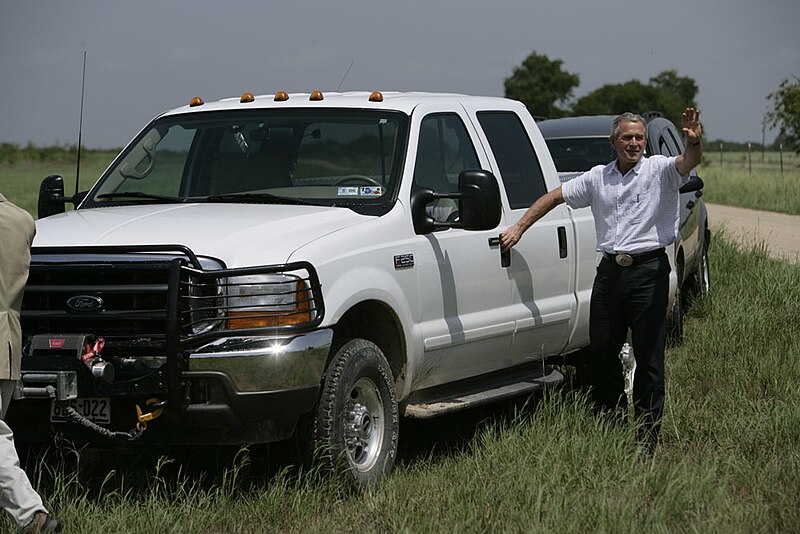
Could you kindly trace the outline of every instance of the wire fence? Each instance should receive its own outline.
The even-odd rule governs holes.
[[[724,143],[711,143],[706,145],[704,156],[704,162],[712,163],[722,166],[732,166],[740,169],[745,168],[750,172],[768,169],[778,171],[782,174],[786,172],[796,172],[800,167],[800,155],[793,151],[786,150],[781,143],[778,150],[765,150],[760,146],[753,147],[752,143],[748,143],[747,150],[726,150]]]

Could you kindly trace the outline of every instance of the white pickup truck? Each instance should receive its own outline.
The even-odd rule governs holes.
[[[357,486],[373,485],[393,468],[401,416],[427,418],[533,390],[564,378],[545,364],[545,359],[575,353],[588,345],[589,300],[597,258],[591,213],[559,205],[537,223],[508,255],[501,254],[497,235],[518,219],[537,197],[561,183],[537,124],[521,103],[505,99],[448,94],[367,92],[291,94],[279,93],[206,102],[196,96],[189,105],[159,115],[132,140],[88,192],[65,198],[62,177],[50,176],[42,183],[31,270],[22,310],[25,345],[23,373],[10,421],[20,440],[49,439],[55,432],[90,444],[110,439],[140,443],[267,443],[298,436],[319,453],[318,459]],[[65,201],[76,203],[76,210],[65,212]]]

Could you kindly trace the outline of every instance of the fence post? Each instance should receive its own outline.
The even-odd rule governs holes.
[[[723,162],[723,150],[724,146],[721,142],[719,146],[720,150],[720,166],[722,166]]]
[[[748,142],[748,166],[749,172],[751,175],[752,171],[752,167],[751,148],[751,144],[752,143]]]
[[[782,176],[783,174],[783,147],[782,143],[779,143],[780,166],[780,170]]]

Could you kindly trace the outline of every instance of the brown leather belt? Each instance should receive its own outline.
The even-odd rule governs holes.
[[[603,251],[604,258],[614,261],[616,264],[622,267],[628,267],[642,263],[655,258],[666,252],[664,248],[654,250],[638,254],[627,254],[627,253],[611,254]]]

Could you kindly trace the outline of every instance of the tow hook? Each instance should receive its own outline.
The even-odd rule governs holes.
[[[101,379],[109,383],[113,383],[115,376],[114,365],[104,360],[100,354],[105,346],[105,339],[99,336],[94,342],[88,341],[85,344],[85,348],[80,358],[89,368],[95,378]]]
[[[132,442],[138,440],[146,430],[149,422],[153,421],[161,415],[163,408],[168,402],[157,398],[148,399],[145,404],[148,408],[152,408],[152,411],[144,412],[140,406],[136,404],[137,420],[136,427],[127,432],[117,431],[113,431],[98,425],[83,416],[70,406],[68,402],[64,401],[56,400],[56,393],[54,387],[48,385],[47,389],[52,400],[61,404],[62,410],[72,422],[79,424],[108,438],[128,442]]]

